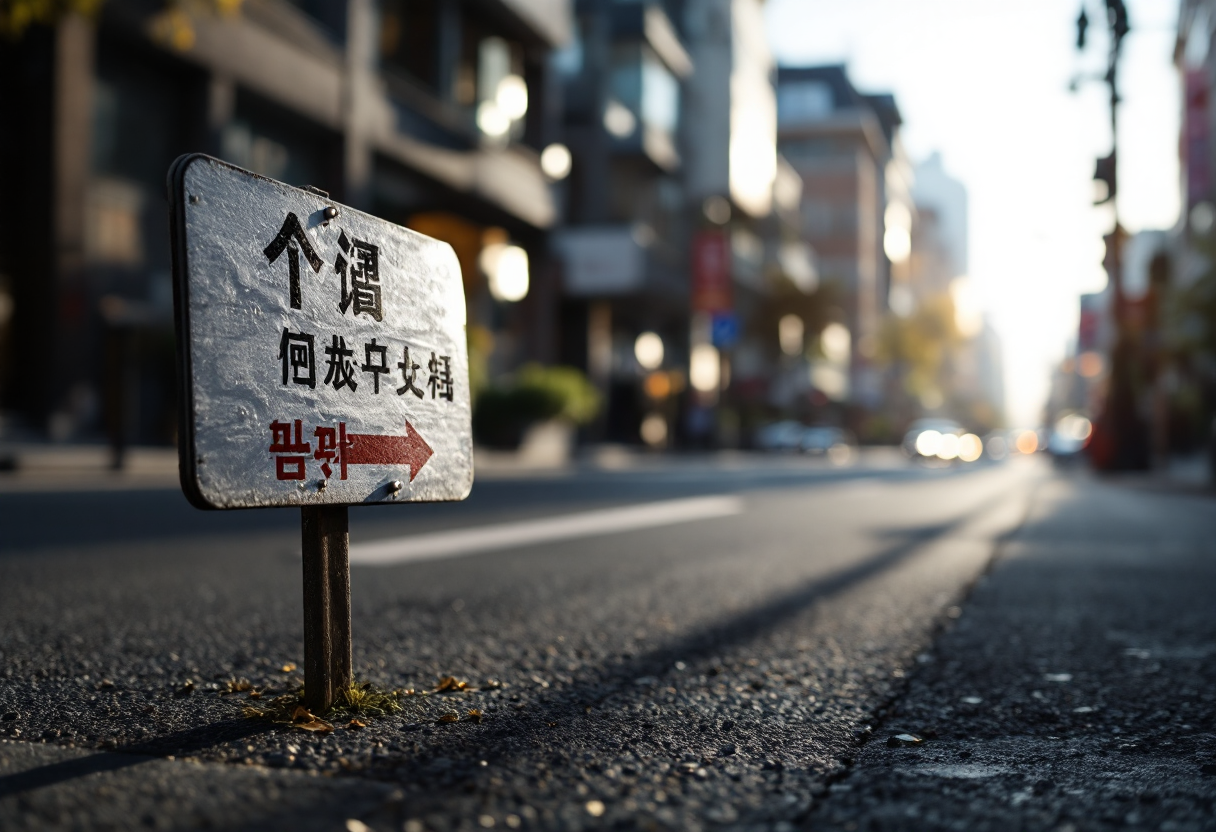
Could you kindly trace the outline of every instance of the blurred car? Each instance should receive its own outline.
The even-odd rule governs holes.
[[[968,432],[959,424],[950,419],[922,419],[913,423],[902,443],[903,452],[911,459],[924,462],[933,461],[952,463],[958,461],[966,463],[976,462],[983,455],[984,443],[977,435]]]
[[[1002,461],[1008,458],[1013,444],[1007,432],[1003,431],[992,431],[983,438],[984,457],[994,461]]]
[[[962,426],[952,420],[931,418],[916,420],[910,427],[901,444],[903,451],[910,459],[936,459],[941,448],[942,436],[955,436],[955,441],[964,434]]]
[[[755,438],[756,447],[762,450],[775,451],[801,451],[802,438],[807,429],[802,423],[795,420],[785,420],[761,427],[757,432]]]
[[[1088,444],[1093,432],[1092,421],[1080,414],[1072,413],[1063,416],[1057,420],[1046,443],[1046,450],[1057,464],[1063,464],[1078,460]]]
[[[801,440],[800,449],[804,454],[815,456],[826,456],[833,464],[840,465],[847,464],[854,454],[855,441],[849,433],[837,427],[818,426],[805,429]]]

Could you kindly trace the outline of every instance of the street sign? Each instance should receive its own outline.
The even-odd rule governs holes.
[[[200,154],[181,157],[170,170],[176,311],[182,383],[180,447],[182,486],[190,501],[200,508],[299,507],[464,499],[472,486],[473,466],[463,287],[457,258],[449,245],[333,202],[323,192],[298,189]]]
[[[304,619],[305,701],[311,712],[323,714],[352,691],[348,505],[464,499],[471,489],[473,470],[465,304],[459,264],[451,246],[330,201],[324,191],[297,189],[198,153],[180,157],[169,170],[180,410],[179,456],[182,488],[196,508],[219,509],[288,506],[301,508]]]
[[[738,341],[739,335],[738,317],[735,312],[716,312],[711,319],[711,344],[720,349],[725,349],[731,347]]]

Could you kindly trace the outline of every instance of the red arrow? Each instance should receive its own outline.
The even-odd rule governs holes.
[[[404,464],[410,466],[410,478],[411,483],[433,454],[433,450],[407,420],[405,436],[362,434],[348,434],[347,439],[352,443],[346,452],[345,459],[348,464],[396,465]]]

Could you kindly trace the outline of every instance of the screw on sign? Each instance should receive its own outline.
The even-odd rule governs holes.
[[[180,412],[179,448],[182,489],[194,506],[205,509],[297,507],[301,510],[305,624],[305,697],[310,711],[323,713],[351,683],[348,506],[465,499],[472,485],[472,447],[463,286],[457,260],[449,245],[333,202],[323,191],[298,189],[200,154],[180,157],[169,170]]]

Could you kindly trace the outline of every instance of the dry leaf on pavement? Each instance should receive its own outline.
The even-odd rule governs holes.
[[[297,706],[293,712],[291,720],[292,727],[311,732],[320,733],[331,733],[334,729],[333,725],[315,716],[303,706]]]
[[[441,678],[438,684],[435,688],[435,692],[463,691],[469,688],[468,683],[451,676],[446,676]]]
[[[221,696],[239,692],[251,691],[254,685],[247,679],[242,678],[238,679],[230,679],[224,683],[224,687],[220,692]]]

